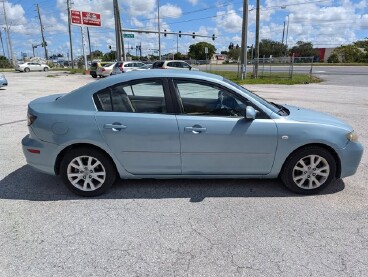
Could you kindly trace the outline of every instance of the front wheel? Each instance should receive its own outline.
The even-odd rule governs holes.
[[[281,173],[281,178],[286,187],[297,193],[310,195],[318,192],[329,185],[335,179],[336,171],[336,161],[332,154],[327,150],[323,148],[315,146],[309,146],[301,149],[292,154],[286,161]]]
[[[49,71],[49,69],[50,68],[46,67],[44,69],[45,72]]]
[[[116,170],[111,159],[102,152],[94,149],[85,148],[71,149],[65,156],[62,161],[60,169],[60,173],[63,180],[68,189],[78,195],[88,197],[100,195],[102,194],[110,188],[116,179]]]

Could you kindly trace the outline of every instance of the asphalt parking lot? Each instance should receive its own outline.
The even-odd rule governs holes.
[[[26,165],[21,148],[21,139],[28,133],[26,122],[27,105],[30,100],[45,95],[69,91],[89,82],[97,81],[88,76],[48,73],[5,73],[9,86],[0,90],[0,276],[352,276],[367,276],[368,264],[368,88],[362,85],[342,86],[333,83],[290,86],[260,85],[247,87],[269,100],[311,108],[332,114],[351,124],[358,133],[366,149],[357,174],[339,181],[318,195],[302,196],[291,193],[277,180],[134,180],[117,182],[110,192],[97,198],[88,199],[76,197],[66,189],[59,178],[42,174]]]

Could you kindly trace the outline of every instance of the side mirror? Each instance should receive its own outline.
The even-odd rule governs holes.
[[[246,109],[245,118],[250,120],[254,120],[256,117],[257,112],[256,111],[252,106],[247,106]]]

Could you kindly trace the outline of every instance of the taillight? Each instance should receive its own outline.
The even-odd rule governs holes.
[[[27,115],[27,124],[28,126],[32,125],[37,118],[38,117],[31,114],[28,112]]]
[[[102,68],[102,72],[106,71],[106,69],[104,68]]]

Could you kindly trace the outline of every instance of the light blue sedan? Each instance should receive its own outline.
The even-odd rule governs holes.
[[[97,196],[110,188],[118,176],[124,179],[147,178],[281,178],[286,187],[295,192],[305,194],[316,193],[337,179],[352,175],[356,172],[364,150],[356,134],[350,126],[329,115],[301,108],[269,102],[241,87],[219,76],[199,72],[163,70],[149,70],[117,75],[87,85],[69,93],[44,97],[32,101],[28,107],[28,118],[29,134],[22,141],[23,151],[28,164],[43,172],[60,176],[71,191],[82,196]]]

